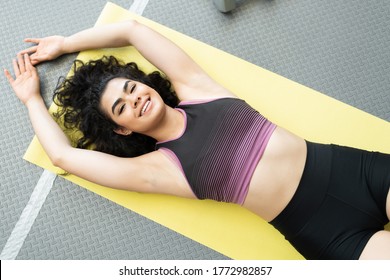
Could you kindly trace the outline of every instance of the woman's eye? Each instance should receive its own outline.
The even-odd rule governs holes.
[[[120,107],[119,111],[119,115],[122,113],[124,109],[126,104],[124,104]]]
[[[130,91],[130,93],[133,93],[136,87],[136,84],[134,83],[131,88]]]

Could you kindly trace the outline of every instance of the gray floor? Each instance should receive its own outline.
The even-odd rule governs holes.
[[[260,0],[238,1],[238,8],[231,13],[221,14],[214,8],[211,0],[195,1],[166,1],[150,0],[143,15],[174,29],[340,100],[390,122],[390,1],[342,0],[319,1],[299,0],[294,1]],[[227,259],[227,257],[124,208],[112,203],[61,178],[57,178],[55,184],[37,218],[17,258],[22,259]],[[0,76],[0,123],[1,127],[0,144],[1,148],[0,163],[0,249],[4,246],[42,173],[41,169],[21,159],[33,136],[33,133],[24,108],[14,96],[4,77]],[[0,63],[2,67],[11,67],[11,59],[17,51],[25,47],[23,37],[59,34],[68,35],[93,25],[106,2],[102,0],[34,1],[4,0],[0,11],[1,35]],[[70,55],[38,67],[42,80],[42,91],[48,106],[58,77],[67,73],[74,55]],[[131,6],[132,0],[114,0],[113,2],[127,8]]]

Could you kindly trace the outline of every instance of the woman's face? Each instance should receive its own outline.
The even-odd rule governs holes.
[[[115,78],[109,81],[102,95],[100,103],[103,110],[120,128],[116,130],[117,133],[125,135],[135,132],[150,136],[150,132],[158,128],[159,123],[162,119],[165,113],[165,104],[159,94],[152,88],[142,83],[125,78]]]

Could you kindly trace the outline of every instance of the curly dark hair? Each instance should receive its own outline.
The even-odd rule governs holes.
[[[65,129],[78,129],[83,135],[76,141],[75,146],[79,148],[88,148],[122,157],[135,157],[155,150],[156,140],[148,136],[137,133],[133,133],[128,136],[119,135],[113,131],[119,126],[109,118],[100,108],[100,100],[103,92],[109,81],[115,78],[125,78],[137,81],[146,84],[157,91],[168,106],[175,107],[179,101],[172,87],[171,83],[164,75],[157,71],[147,74],[138,68],[137,64],[133,62],[129,63],[124,63],[112,56],[105,56],[100,59],[90,61],[86,63],[76,59],[73,64],[74,75],[68,78],[61,77],[54,92],[53,100],[55,104],[59,106],[59,110],[54,114],[55,119],[62,119]]]

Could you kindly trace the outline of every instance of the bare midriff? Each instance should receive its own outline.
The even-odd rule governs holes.
[[[296,191],[302,176],[306,160],[307,149],[305,140],[295,135],[280,127],[277,127],[270,138],[264,153],[256,168],[251,180],[248,193],[243,206],[254,213],[258,215],[267,221],[270,221],[277,217],[290,201]]]

